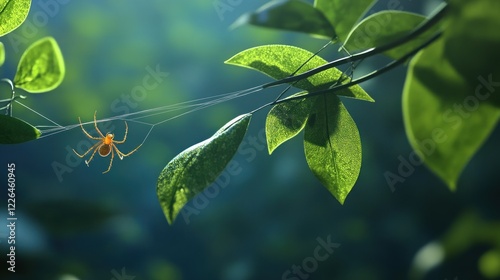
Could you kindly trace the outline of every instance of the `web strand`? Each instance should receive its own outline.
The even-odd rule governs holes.
[[[115,116],[96,120],[97,123],[121,120],[148,126],[151,127],[150,128],[142,142],[143,144],[156,126],[175,119],[193,112],[197,111],[228,101],[255,93],[262,90],[262,86],[259,86],[234,92],[182,102],[176,104],[163,106]],[[52,136],[80,127],[80,123],[63,126],[40,113],[17,101],[15,102],[31,111],[53,124],[54,125],[41,125],[36,127],[41,130],[42,134],[41,138]],[[164,114],[178,112],[181,111],[185,111],[157,122],[150,122],[143,120],[145,119]],[[89,125],[93,125],[95,121],[82,122],[81,126]]]

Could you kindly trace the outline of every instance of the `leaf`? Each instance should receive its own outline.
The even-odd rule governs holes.
[[[236,152],[245,134],[251,118],[251,114],[245,114],[237,117],[229,122],[208,139],[190,147],[182,152],[169,162],[162,171],[158,179],[157,188],[157,194],[162,208],[169,223],[172,224],[184,205],[197,194],[201,192],[214,181],[224,169]]]
[[[498,63],[500,60],[500,38],[499,34],[500,20],[498,13],[500,9],[500,1],[494,0],[477,0],[473,1],[455,0],[450,2],[449,23],[444,32],[445,42],[445,55],[461,75],[470,82],[476,83],[478,76],[484,76],[485,77],[492,74],[500,80],[500,67]],[[500,108],[500,94],[496,92],[497,97],[495,101],[496,106]]]
[[[341,42],[344,42],[353,27],[376,1],[377,0],[338,1],[338,0],[315,0],[314,5],[317,9],[323,12],[334,28],[336,34]]]
[[[19,63],[14,80],[15,87],[21,88],[32,93],[40,93],[52,90],[58,86],[64,78],[65,70],[64,60],[58,45],[54,38],[50,37],[45,37],[32,44],[23,54]]]
[[[4,115],[0,115],[0,144],[16,144],[25,142],[37,139],[41,136],[41,131],[31,125],[20,119]]]
[[[299,74],[326,64],[326,60],[306,50],[296,47],[284,45],[266,45],[245,50],[228,59],[225,63],[257,70],[277,80],[291,76],[299,67],[301,67],[297,74]],[[331,68],[326,70],[293,84],[295,87],[310,91],[325,89],[335,84],[339,79],[343,75],[341,71],[335,68]],[[356,85],[344,90],[338,91],[336,94],[367,101],[374,101],[360,86]],[[309,61],[303,66],[302,66],[305,61]]]
[[[24,22],[30,10],[31,0],[0,0],[0,37],[5,35],[16,29],[18,27]]]
[[[307,2],[296,0],[280,1],[272,1],[266,4],[253,13],[247,13],[240,17],[232,26],[232,28],[238,27],[244,24],[250,24],[258,26],[305,33],[325,38],[330,40],[335,37],[335,33],[330,23],[322,13]]]
[[[305,126],[311,109],[314,104],[314,98],[306,98],[302,99],[293,100],[275,105],[269,112],[266,119],[266,136],[269,155],[279,146],[283,143],[296,136]],[[290,98],[306,94],[308,92],[303,92],[290,96]]]
[[[368,17],[355,26],[345,42],[344,47],[351,52],[377,47],[387,44],[405,36],[426,20],[427,17],[417,14],[399,11],[382,11]],[[438,30],[439,24],[408,42],[398,47],[384,53],[392,59],[398,59],[421,45],[431,38],[431,36]]]
[[[5,51],[3,43],[0,42],[0,66],[2,66],[5,60]]]
[[[332,194],[343,205],[347,196],[353,187],[358,177],[360,171],[362,158],[361,149],[361,142],[357,126],[340,100],[337,96],[330,94],[326,94],[315,98],[315,104],[310,116],[305,127],[304,138],[304,144],[306,159],[310,169],[320,181]]]
[[[403,95],[403,108],[405,127],[410,143],[417,154],[422,158],[426,165],[446,183],[451,190],[455,190],[457,181],[460,174],[469,161],[482,145],[496,126],[500,115],[500,110],[487,101],[493,97],[493,92],[483,85],[485,81],[477,80],[474,85],[468,83],[453,67],[444,55],[444,40],[440,39],[412,59],[405,84]]]

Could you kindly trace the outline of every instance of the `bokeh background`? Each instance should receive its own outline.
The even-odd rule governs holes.
[[[261,136],[266,114],[263,110],[254,116],[246,136],[247,153],[238,153],[234,159],[242,169],[238,176],[230,176],[228,185],[204,205],[189,203],[197,212],[186,220],[180,216],[172,226],[168,225],[156,197],[156,180],[161,170],[178,152],[210,136],[229,119],[258,107],[276,96],[278,90],[268,90],[184,116],[155,127],[143,146],[133,155],[121,161],[116,158],[111,172],[103,175],[110,159],[96,157],[89,168],[68,151],[86,138],[80,130],[76,129],[24,144],[0,146],[1,209],[0,224],[7,224],[7,163],[16,163],[16,205],[17,211],[16,274],[8,273],[6,261],[8,228],[0,226],[1,279],[143,279],[211,279],[234,280],[261,279],[443,279],[499,279],[500,222],[498,177],[499,131],[495,132],[466,168],[454,194],[424,166],[420,166],[392,191],[383,175],[387,171],[397,173],[400,156],[407,159],[412,151],[405,136],[401,111],[401,93],[407,68],[402,67],[362,85],[377,102],[344,100],[359,128],[363,145],[363,165],[359,179],[343,207],[316,179],[307,168],[300,136],[282,146],[270,157]],[[268,1],[207,0],[175,1],[54,0],[34,1],[27,21],[21,28],[0,39],[6,47],[6,63],[0,70],[0,77],[13,78],[17,63],[28,45],[45,36],[54,36],[64,55],[67,72],[63,84],[52,92],[36,95],[29,94],[24,104],[62,125],[76,124],[79,116],[90,122],[95,110],[104,118],[243,89],[269,81],[267,77],[252,71],[222,64],[226,59],[247,48],[265,44],[289,44],[315,51],[327,42],[309,36],[245,26],[234,30],[228,28],[242,14],[253,11]],[[306,276],[292,275],[283,278],[284,273],[313,255],[319,238],[338,243],[339,247]],[[148,73],[147,67],[168,72],[169,76],[140,100],[127,104],[124,100]],[[150,127],[130,122],[128,141],[119,147],[126,152],[142,142]],[[438,2],[400,0],[403,10],[428,14]],[[15,105],[13,114],[38,126],[51,124],[27,110]],[[381,65],[385,59],[364,62],[358,69],[360,73]],[[339,57],[334,46],[321,54],[328,59]],[[123,121],[114,121],[116,135],[122,135],[124,128]],[[386,9],[389,1],[379,1],[373,10]],[[7,96],[8,89],[1,85],[0,96]],[[214,4],[228,9],[217,12]]]

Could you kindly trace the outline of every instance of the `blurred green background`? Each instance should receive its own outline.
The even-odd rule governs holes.
[[[245,149],[234,158],[241,168],[240,175],[229,177],[229,184],[203,206],[191,201],[188,206],[199,210],[186,220],[180,215],[172,227],[168,225],[156,197],[156,179],[166,163],[184,149],[212,135],[219,127],[237,115],[254,109],[275,97],[279,90],[268,90],[184,116],[155,127],[145,144],[133,155],[121,161],[116,158],[110,173],[102,175],[109,163],[109,158],[96,157],[89,168],[69,151],[86,137],[77,129],[20,145],[0,146],[0,178],[6,182],[7,163],[16,163],[16,205],[17,211],[16,274],[8,273],[6,262],[8,228],[0,226],[1,279],[119,279],[123,272],[138,279],[211,279],[234,280],[260,279],[483,279],[500,279],[500,227],[498,175],[498,129],[468,166],[461,178],[455,194],[422,165],[392,192],[383,176],[385,171],[397,173],[399,157],[408,158],[411,149],[406,139],[401,114],[401,95],[406,69],[401,67],[388,74],[362,85],[377,102],[373,104],[349,99],[345,103],[359,127],[363,145],[363,164],[359,180],[342,207],[310,173],[304,158],[301,136],[287,143],[270,156],[261,136],[266,112],[255,114],[245,139]],[[62,125],[76,124],[79,117],[90,122],[95,111],[103,118],[247,88],[269,81],[267,77],[251,71],[222,64],[224,60],[247,48],[265,44],[289,44],[315,51],[327,42],[301,35],[249,27],[229,30],[229,26],[242,14],[256,9],[268,1],[193,0],[184,2],[155,0],[135,1],[34,1],[26,23],[1,40],[6,46],[6,64],[0,68],[0,77],[13,78],[21,54],[31,43],[47,35],[55,37],[65,58],[67,72],[63,84],[53,92],[29,96],[23,103]],[[341,244],[325,261],[317,261],[317,267],[306,278],[291,274],[283,278],[284,273],[313,255],[319,238]],[[170,73],[168,77],[146,95],[127,104],[124,100],[148,73],[147,67]],[[128,140],[119,148],[126,153],[142,142],[150,127],[130,122]],[[405,10],[428,14],[437,1],[401,1],[400,6]],[[35,125],[49,125],[45,120],[16,105],[13,114]],[[7,187],[0,191],[0,220],[7,225]],[[360,72],[382,65],[384,58],[359,66]],[[338,57],[335,46],[321,54],[328,59]],[[120,139],[124,129],[123,122],[115,121],[116,133]],[[380,1],[373,10],[387,9],[388,1]],[[217,13],[214,3],[227,9]],[[8,89],[2,85],[0,95],[7,95]]]

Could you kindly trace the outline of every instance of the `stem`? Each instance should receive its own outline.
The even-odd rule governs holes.
[[[422,23],[410,33],[405,36],[385,45],[378,47],[374,47],[369,49],[331,62],[311,70],[307,71],[296,76],[289,77],[276,81],[265,84],[262,87],[263,89],[280,85],[286,83],[290,83],[304,79],[331,68],[351,62],[361,60],[387,51],[397,47],[413,39],[429,29],[440,20],[446,13],[448,9],[448,5],[446,3],[442,3],[429,18],[429,19]]]
[[[10,99],[6,99],[0,100],[0,104],[2,102],[7,102],[9,103],[5,106],[0,108],[0,110],[6,110],[6,115],[8,115],[12,117],[12,104],[14,100],[18,98],[25,99],[26,97],[27,96],[20,95],[16,96],[15,89],[13,82],[9,79],[5,78],[3,79],[1,79],[0,82],[4,82],[10,85],[12,94]]]
[[[428,20],[424,22],[407,35],[390,43],[380,47],[375,47],[353,55],[336,60],[296,76],[292,76],[262,85],[262,89],[272,87],[286,83],[293,83],[323,71],[346,63],[360,61],[364,59],[397,47],[413,39],[427,30],[439,21],[445,14],[448,8],[447,3],[442,3]],[[266,104],[252,111],[254,113],[266,107],[294,100],[303,99],[344,89],[358,84],[376,77],[396,67],[403,63],[436,40],[443,34],[439,32],[418,47],[397,60],[393,61],[382,68],[374,71],[364,76],[344,84],[340,84],[327,89],[322,90],[299,96],[280,99],[281,95],[274,101]]]
[[[15,98],[15,91],[14,86],[11,80],[6,78],[2,79],[1,78],[0,82],[4,82],[10,85],[12,94],[10,99],[5,99],[0,101],[3,102],[9,102],[7,105],[1,108],[0,109],[1,110],[5,109],[6,111],[6,115],[8,115],[12,117],[12,103]]]
[[[352,81],[348,83],[339,85],[328,89],[321,90],[304,95],[281,99],[277,101],[269,103],[262,107],[275,105],[281,103],[299,99],[304,99],[310,97],[316,96],[327,93],[333,92],[347,88],[358,84],[376,77],[398,66],[406,61],[417,53],[421,50],[429,45],[439,38],[442,34],[442,32],[439,32],[432,37],[422,45],[410,52],[405,55],[399,59],[392,62],[380,69],[374,71],[366,75]]]
[[[315,57],[322,51],[330,45],[331,45],[332,41],[330,41],[326,44],[310,57],[290,75],[290,77],[294,76],[295,74],[311,60]],[[295,81],[295,82],[289,84],[278,96],[274,101],[276,102],[277,101],[294,85],[299,81]],[[265,88],[265,84],[262,88],[263,89]]]

